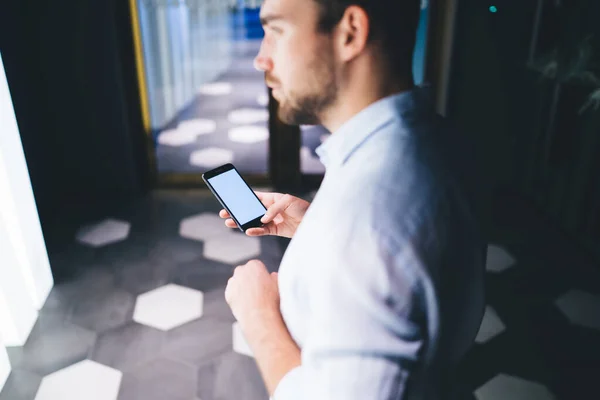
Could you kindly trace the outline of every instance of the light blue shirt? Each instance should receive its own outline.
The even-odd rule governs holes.
[[[285,254],[279,269],[281,311],[290,333],[301,349],[302,364],[285,375],[273,394],[273,400],[374,400],[437,399],[449,389],[443,384],[475,339],[484,311],[483,281],[484,269],[484,244],[475,221],[470,194],[468,154],[463,154],[451,132],[434,112],[425,89],[418,88],[377,101],[359,113],[335,132],[317,151],[326,168],[324,180]]]

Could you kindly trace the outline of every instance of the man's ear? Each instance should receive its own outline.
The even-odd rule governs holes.
[[[370,22],[367,14],[365,10],[358,6],[354,5],[347,8],[336,30],[337,43],[338,53],[342,61],[349,61],[355,58],[364,51],[366,47],[370,30]]]

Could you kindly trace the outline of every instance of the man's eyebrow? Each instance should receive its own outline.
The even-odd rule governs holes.
[[[260,16],[260,18],[261,24],[264,26],[268,25],[269,23],[276,20],[280,20],[284,18],[282,15],[276,14],[267,14]]]

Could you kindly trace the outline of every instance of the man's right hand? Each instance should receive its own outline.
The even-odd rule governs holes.
[[[268,210],[261,221],[264,225],[261,227],[248,229],[245,233],[249,236],[257,236],[272,235],[290,238],[295,234],[296,230],[311,203],[288,194],[275,193],[255,192],[257,196]],[[237,225],[226,210],[222,209],[219,214],[220,217],[226,219],[225,225],[230,228],[236,228]]]

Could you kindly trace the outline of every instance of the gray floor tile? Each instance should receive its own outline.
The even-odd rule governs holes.
[[[115,272],[117,286],[122,288],[135,295],[138,295],[165,285],[169,282],[170,271],[175,267],[171,263],[150,258],[145,260],[123,263]]]
[[[41,314],[60,314],[66,317],[70,314],[74,305],[92,297],[104,293],[113,289],[115,284],[112,269],[108,265],[88,264],[82,264],[79,268],[81,272],[62,282],[57,283],[51,291],[41,311]]]
[[[154,243],[149,241],[144,237],[136,237],[132,236],[123,241],[106,246],[97,250],[97,260],[103,263],[117,267],[124,263],[143,260],[148,258],[151,249]]]
[[[190,400],[194,399],[197,385],[196,384],[197,377],[196,369],[179,362],[162,358],[158,358],[128,373],[124,374],[118,399],[121,400],[135,400],[139,399],[150,400]]]
[[[223,285],[214,289],[204,293],[203,316],[205,318],[217,319],[231,323],[235,322],[236,320],[232,313],[230,308],[225,299],[225,293],[226,285]]]
[[[167,333],[167,338],[163,352],[166,357],[193,365],[200,365],[211,359],[223,354],[231,351],[233,345],[232,338],[232,324],[225,321],[203,317],[199,319],[172,330]]]
[[[214,392],[215,399],[224,400],[236,400],[240,399],[249,400],[264,400],[269,398],[267,391],[258,368],[254,359],[249,357],[232,352],[220,358],[216,368]]]
[[[225,286],[233,274],[234,268],[233,266],[202,258],[192,262],[177,265],[171,273],[170,280],[173,283],[189,287],[200,291],[207,292],[219,287]]]
[[[199,399],[206,400],[220,400],[215,397],[215,386],[218,369],[219,364],[221,361],[220,357],[211,360],[201,365],[198,370],[197,375],[197,395]]]
[[[96,339],[96,334],[86,329],[75,325],[56,315],[40,315],[24,347],[17,347],[7,348],[13,367],[37,373],[44,376],[86,358]]]
[[[87,299],[75,305],[70,319],[75,324],[99,333],[121,326],[132,320],[135,298],[132,294],[120,289],[114,289],[98,295],[91,296]]]
[[[34,400],[42,379],[40,375],[23,370],[13,369],[4,387],[0,393],[0,400]]]
[[[125,326],[106,332],[99,336],[97,343],[91,354],[91,359],[100,363],[114,368],[124,372],[127,372],[156,358],[162,349],[164,343],[165,333],[156,329],[138,324],[134,322]]]
[[[179,237],[168,237],[160,240],[156,246],[151,251],[149,257],[154,260],[160,260],[174,264],[191,262],[201,257],[203,250],[203,244],[200,242]]]

